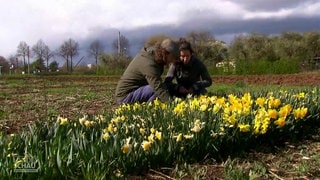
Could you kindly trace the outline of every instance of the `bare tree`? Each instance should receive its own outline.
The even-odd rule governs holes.
[[[59,55],[63,58],[65,59],[66,63],[66,67],[68,72],[69,70],[69,61],[68,50],[67,45],[68,44],[64,43],[59,47],[58,51],[57,49]]]
[[[96,40],[92,42],[89,47],[89,54],[93,56],[94,56],[96,65],[97,68],[98,60],[99,56],[103,53],[104,47],[100,41],[98,40]]]
[[[113,47],[115,53],[116,51],[119,56],[128,55],[129,53],[129,49],[130,45],[129,44],[129,40],[124,36],[119,34],[119,35],[118,39],[115,39],[112,44],[112,49]]]
[[[18,57],[22,57],[23,59],[23,68],[26,73],[26,58],[30,57],[29,56],[29,47],[27,43],[23,41],[21,41],[18,46],[17,49],[17,55]],[[29,61],[28,64],[29,66]],[[28,73],[29,75],[29,70]]]
[[[47,45],[46,47],[45,45],[44,54],[44,58],[46,62],[46,71],[48,71],[49,66],[49,62],[50,58],[54,56],[54,54]]]
[[[67,71],[69,71],[69,59],[70,61],[70,72],[74,71],[73,70],[73,58],[78,55],[79,55],[79,44],[74,40],[70,38],[63,43],[58,50],[58,54],[63,57],[66,61],[67,65]]]
[[[47,58],[45,57],[47,52],[48,52],[48,46],[43,42],[44,41],[40,39],[32,48],[32,50],[33,52],[40,64],[44,64],[44,60]],[[43,68],[43,66],[38,66],[41,67]],[[41,70],[43,69],[38,69]]]

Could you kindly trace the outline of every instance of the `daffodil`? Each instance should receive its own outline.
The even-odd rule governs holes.
[[[124,144],[122,148],[122,152],[125,154],[127,154],[129,152],[130,148],[130,144]]]
[[[154,134],[150,134],[148,137],[148,141],[153,142],[154,142]]]
[[[181,141],[183,137],[182,133],[181,133],[176,137],[176,141],[179,142]]]
[[[109,123],[107,130],[108,128],[108,132],[113,132],[114,131],[114,127],[112,123]]]
[[[285,117],[281,117],[277,120],[273,122],[275,123],[273,124],[278,125],[279,128],[281,128],[286,124]]]
[[[200,111],[204,111],[203,112],[207,110],[208,106],[207,104],[202,104],[200,107]]]
[[[278,114],[277,110],[273,109],[268,109],[268,116],[273,119],[276,119],[278,115]]]
[[[79,119],[79,123],[82,125],[85,123],[87,116],[83,116],[83,117]]]
[[[266,98],[264,97],[261,97],[257,98],[255,102],[258,106],[263,107],[266,103]]]
[[[141,135],[144,135],[145,133],[145,129],[144,128],[140,128],[139,131]]]
[[[248,124],[238,124],[238,126],[240,130],[240,132],[249,132],[250,130],[250,125]]]
[[[151,128],[150,131],[153,135],[156,131],[154,128]]]
[[[303,119],[306,115],[308,111],[308,109],[304,107],[302,107],[300,108],[294,109],[293,112],[295,119]]]
[[[222,106],[218,104],[215,104],[213,108],[213,113],[216,114],[219,112]]]
[[[185,139],[191,139],[195,136],[192,134],[187,134],[183,136]]]
[[[287,117],[290,113],[292,110],[292,108],[290,104],[288,104],[280,108],[279,112],[279,116],[282,117]]]
[[[151,146],[151,142],[147,141],[144,140],[141,145],[144,151],[148,151],[149,150]]]
[[[281,104],[281,100],[279,99],[275,99],[275,98],[271,96],[268,101],[268,107],[271,108],[278,108]]]
[[[196,132],[194,133],[200,132],[201,129],[199,125],[195,125],[191,130],[191,131]]]
[[[99,123],[105,122],[106,119],[105,119],[103,115],[99,115],[94,117],[96,118],[94,119],[97,119]]]
[[[300,94],[292,95],[295,97],[299,99],[301,99],[305,98],[305,93],[303,92],[298,93]]]
[[[163,139],[162,138],[162,133],[158,131],[155,132],[155,137],[159,140]]]
[[[203,127],[205,123],[206,122],[201,122],[200,119],[196,119],[194,123],[194,125],[192,129],[190,130],[196,133],[200,131]]]
[[[60,123],[60,125],[66,125],[68,123],[68,119],[66,118],[60,117],[59,115],[58,120]]]
[[[92,126],[96,123],[94,121],[90,121],[86,120],[84,123],[84,124],[87,128]]]
[[[103,133],[102,138],[106,141],[108,141],[109,137],[110,139],[109,133]]]

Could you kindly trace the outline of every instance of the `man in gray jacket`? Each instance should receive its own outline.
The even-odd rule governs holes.
[[[170,39],[166,39],[162,41],[162,42],[150,47],[146,47],[142,48],[129,65],[120,79],[116,88],[116,100],[118,105],[125,103],[145,102],[149,102],[159,98],[159,100],[164,102],[169,100],[171,97],[169,93],[168,88],[162,80],[161,76],[164,70],[164,66],[175,62],[179,57],[179,49],[177,43]]]

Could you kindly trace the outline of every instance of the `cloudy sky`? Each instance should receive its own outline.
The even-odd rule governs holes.
[[[183,36],[192,31],[209,31],[217,39],[229,42],[238,34],[254,32],[268,34],[278,34],[285,31],[295,31],[299,32],[312,31],[320,31],[320,0],[314,0],[136,0],[132,1],[127,0],[16,0],[0,0],[1,7],[0,14],[0,56],[7,57],[16,53],[19,42],[23,41],[32,46],[41,38],[52,50],[56,50],[65,40],[71,38],[79,42],[80,48],[85,49],[93,40],[98,39],[105,42],[108,48],[117,37],[118,31],[128,39],[131,46],[131,53],[135,53],[142,45],[144,40],[154,34],[165,34],[177,37]]]

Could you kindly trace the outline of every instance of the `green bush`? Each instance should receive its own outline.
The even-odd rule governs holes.
[[[273,61],[264,60],[250,61],[237,61],[236,66],[236,71],[235,71],[237,75],[258,74],[256,75],[267,74],[289,74],[298,73],[299,71],[299,66],[298,61],[290,59],[279,59],[281,60]]]

